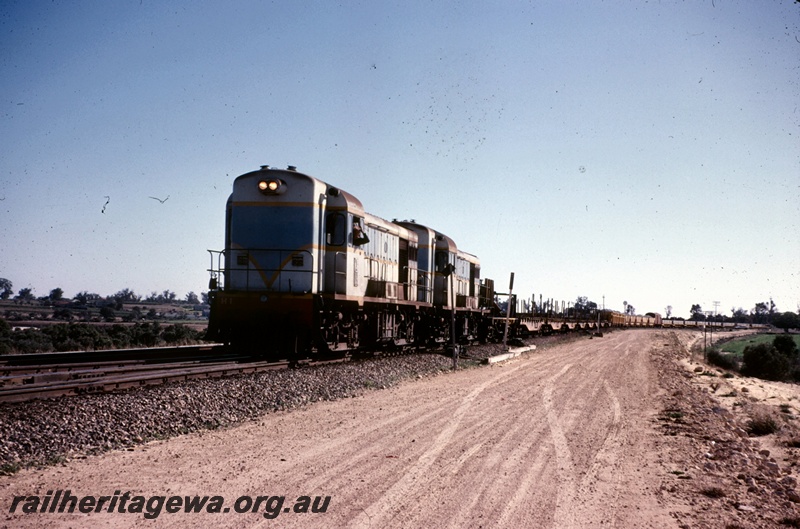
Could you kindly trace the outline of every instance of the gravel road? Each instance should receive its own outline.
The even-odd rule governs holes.
[[[661,377],[669,377],[676,385],[683,376],[670,357],[684,347],[674,331],[629,331],[553,346],[498,365],[419,379],[351,398],[314,403],[296,410],[267,414],[238,426],[192,434],[69,462],[63,465],[0,477],[0,527],[211,527],[472,528],[707,527],[680,522],[696,509],[720,510],[692,500],[690,496],[665,492],[678,477],[669,473],[677,449],[689,449],[684,438],[666,437],[659,424],[668,395]],[[75,496],[195,496],[223,496],[228,513],[169,513],[164,505],[156,519],[146,519],[142,513],[94,512],[87,514],[28,514],[8,514],[12,498],[69,489]],[[233,512],[247,505],[247,499],[235,505],[237,497],[285,496],[273,519],[262,514],[278,505],[265,499],[255,514]],[[303,496],[318,497],[325,512],[291,512],[304,509]],[[718,516],[710,526],[727,527]],[[760,527],[742,522],[730,527]]]

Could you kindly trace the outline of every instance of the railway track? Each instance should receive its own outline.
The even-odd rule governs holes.
[[[28,355],[10,355],[0,358],[0,402],[20,402],[29,400],[114,391],[192,379],[219,377],[285,368],[289,366],[289,362],[269,362],[227,352],[221,345],[193,346],[66,353],[47,353]]]
[[[302,366],[313,366],[344,362],[372,357],[408,354],[409,350],[363,352],[348,356],[302,360],[298,362],[282,361],[267,361],[247,354],[233,353],[221,344],[94,351],[5,355],[0,358],[0,402],[22,402],[31,400],[109,392],[194,379],[215,378]],[[440,344],[429,348],[426,352],[451,355],[448,349]]]

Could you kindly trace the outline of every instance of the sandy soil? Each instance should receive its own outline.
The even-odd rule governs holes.
[[[498,365],[423,379],[344,401],[318,403],[293,412],[272,414],[238,427],[153,443],[134,449],[69,462],[64,465],[0,478],[0,527],[297,527],[390,528],[395,527],[510,528],[761,527],[773,522],[771,498],[751,502],[756,508],[738,509],[730,500],[738,490],[733,482],[728,498],[717,500],[696,494],[699,484],[714,477],[712,469],[704,476],[693,461],[702,461],[706,439],[687,426],[681,435],[664,431],[664,412],[668,399],[677,399],[689,409],[700,409],[714,398],[697,376],[677,364],[696,335],[691,331],[627,331],[550,347]],[[8,514],[14,496],[42,495],[61,489],[70,489],[73,495],[159,495],[221,495],[229,512],[192,514],[163,512],[154,520],[135,513]],[[235,513],[234,502],[242,495],[287,497],[277,518],[265,519],[263,504],[258,513]],[[325,512],[289,513],[300,496],[331,496]],[[675,465],[697,474],[697,480],[679,479]],[[792,503],[778,497],[783,513],[794,513]],[[720,430],[710,438],[728,436]]]

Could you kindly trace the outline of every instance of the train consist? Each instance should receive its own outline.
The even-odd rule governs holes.
[[[521,314],[515,319],[524,334],[547,334],[555,332],[566,332],[576,330],[589,330],[593,331],[606,329],[614,327],[633,327],[637,328],[644,327],[662,327],[662,317],[656,313],[649,313],[644,316],[626,314],[609,310],[601,310],[595,317],[565,317],[561,314],[551,315],[529,315]]]
[[[503,335],[507,319],[495,302],[494,281],[482,278],[479,258],[460,249],[449,236],[414,221],[388,221],[366,212],[358,199],[349,193],[290,167],[281,170],[265,166],[236,178],[226,208],[225,250],[211,251],[210,290],[211,310],[207,338],[260,352],[272,358],[296,358],[311,355],[340,355],[357,350],[374,350],[491,340]],[[649,326],[660,324],[660,318],[632,316],[606,311],[591,320],[561,320],[521,316],[512,318],[510,335],[617,326]]]

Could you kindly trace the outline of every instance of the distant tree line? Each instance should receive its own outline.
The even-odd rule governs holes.
[[[179,300],[174,292],[166,290],[160,293],[154,291],[144,298],[130,289],[126,288],[105,297],[85,291],[77,293],[74,297],[69,299],[77,304],[86,305],[93,303],[112,300],[118,304],[139,302],[143,301],[147,302],[171,304],[182,303],[196,305],[208,303],[208,292],[201,292],[200,297],[194,292],[189,292],[183,300]],[[5,278],[0,278],[0,299],[5,300],[11,299],[22,302],[46,302],[61,301],[65,299],[63,289],[58,288],[52,289],[48,295],[39,297],[34,296],[32,288],[21,288],[14,297],[13,283]]]
[[[771,299],[767,302],[758,302],[749,312],[740,307],[731,307],[731,317],[721,314],[712,314],[704,312],[700,304],[692,304],[690,311],[690,320],[703,321],[766,324],[770,324],[785,330],[800,328],[800,314],[791,311],[783,312],[779,312],[773,300]]]
[[[11,281],[0,277],[0,299],[5,300],[0,316],[9,321],[19,321],[34,322],[42,321],[128,323],[145,321],[167,320],[175,322],[206,319],[208,312],[208,295],[204,291],[199,298],[194,292],[189,292],[184,299],[178,299],[175,293],[169,290],[154,292],[144,298],[130,289],[124,289],[108,296],[104,296],[86,291],[79,292],[72,298],[65,297],[62,288],[51,289],[49,296],[35,297],[31,288],[22,288],[15,296]]]
[[[540,294],[538,303],[536,300],[535,294],[529,302],[523,299],[523,306],[525,310],[529,310],[536,315],[545,315],[584,319],[597,317],[598,310],[605,310],[596,302],[591,300],[586,296],[578,296],[574,302],[559,301],[552,298],[543,298]],[[623,310],[625,314],[636,315],[636,308],[627,301],[623,301]]]

